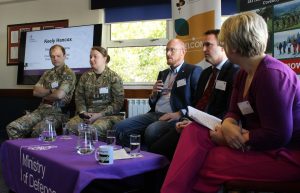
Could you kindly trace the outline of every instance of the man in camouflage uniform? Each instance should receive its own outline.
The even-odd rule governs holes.
[[[54,119],[54,123],[56,128],[61,126],[62,114],[61,107],[63,107],[70,102],[75,88],[76,78],[75,74],[64,62],[66,58],[65,48],[59,45],[58,45],[54,45],[50,48],[49,52],[52,64],[54,65],[54,68],[46,71],[42,76],[34,87],[33,91],[33,95],[37,97],[41,97],[42,99],[41,103],[38,108],[31,113],[25,115],[12,122],[6,127],[7,133],[10,139],[22,138],[32,136],[30,137],[35,137],[39,136],[42,130],[43,124],[45,118],[50,116]]]
[[[109,61],[109,56],[104,48],[100,47],[93,47],[91,51],[91,57],[90,61],[92,69],[84,73],[81,77],[78,83],[75,93],[75,97],[76,109],[77,113],[85,116],[85,118],[80,118],[78,114],[70,120],[67,125],[70,129],[72,133],[77,134],[78,130],[77,125],[82,122],[90,124],[98,130],[98,136],[103,139],[106,137],[106,130],[111,129],[113,125],[123,119],[123,115],[120,115],[120,111],[124,103],[124,93],[123,84],[122,80],[118,74],[113,71],[106,65]],[[94,57],[100,57],[104,60],[99,61],[95,61]]]

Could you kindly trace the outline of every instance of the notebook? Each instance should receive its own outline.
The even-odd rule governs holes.
[[[194,120],[196,122],[212,130],[214,130],[214,129],[217,124],[221,124],[221,122],[222,120],[205,112],[199,110],[190,106],[188,106],[188,116]]]

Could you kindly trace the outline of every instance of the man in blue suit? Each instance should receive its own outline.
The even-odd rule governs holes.
[[[201,67],[193,65],[187,64],[184,61],[184,57],[186,53],[186,49],[184,43],[178,39],[171,39],[166,46],[166,57],[169,68],[159,73],[156,83],[154,84],[152,92],[149,98],[149,102],[151,109],[148,113],[132,117],[124,120],[116,124],[114,127],[117,133],[118,143],[124,146],[129,146],[129,138],[130,134],[141,134],[146,146],[148,147],[162,135],[167,132],[170,128],[174,128],[175,124],[183,115],[188,105],[192,105],[192,102],[195,100],[197,84],[202,71]]]
[[[233,64],[228,60],[224,50],[218,43],[218,36],[219,32],[218,28],[213,30],[209,30],[204,33],[205,37],[203,44],[203,51],[205,60],[211,64],[211,66],[204,69],[202,73],[198,82],[197,91],[195,99],[192,106],[207,113],[222,119],[226,112],[229,105],[230,99],[233,83],[234,78],[236,74],[239,69],[238,65]],[[177,123],[176,128],[174,127],[167,133],[156,141],[149,149],[152,152],[165,155],[167,157],[171,160],[175,151],[177,143],[179,139],[181,129],[182,129],[192,121],[187,119]],[[212,85],[211,90],[208,88],[211,81]],[[213,71],[215,71],[215,76],[213,76]]]

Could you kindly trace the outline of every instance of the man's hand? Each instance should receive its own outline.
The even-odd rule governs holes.
[[[160,121],[167,121],[171,122],[172,121],[176,121],[180,119],[181,115],[181,113],[179,112],[176,112],[172,113],[166,113],[159,118]]]
[[[67,95],[65,95],[65,96],[62,100],[66,103],[70,102],[71,99],[72,98]]]
[[[151,94],[151,98],[155,98],[156,97],[158,92],[161,92],[163,88],[163,84],[162,80],[157,80],[153,86],[152,93]]]
[[[187,119],[182,120],[184,121],[178,122],[176,124],[176,131],[179,133],[181,133],[184,128],[192,122],[193,121],[191,121]]]
[[[83,113],[83,115],[79,114],[79,116],[83,119],[85,123],[90,124],[94,123],[96,120],[102,117],[102,114],[100,113],[85,113],[87,112]]]

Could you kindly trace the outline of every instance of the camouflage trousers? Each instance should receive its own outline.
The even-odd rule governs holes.
[[[6,126],[6,129],[9,139],[13,139],[31,137],[37,137],[41,134],[42,130],[44,127],[44,121],[46,117],[52,116],[54,120],[54,124],[55,128],[60,128],[62,123],[63,115],[60,108],[47,105],[43,104],[41,104],[37,109],[32,112],[25,115],[17,119]]]
[[[114,115],[112,116],[105,116],[98,119],[92,124],[91,125],[97,129],[98,133],[98,137],[101,139],[105,139],[106,137],[106,131],[112,128],[114,124],[124,119],[124,116],[122,115]],[[79,123],[81,123],[84,121],[77,115],[70,119],[66,126],[69,128],[70,133],[77,135],[78,135],[78,127]]]

